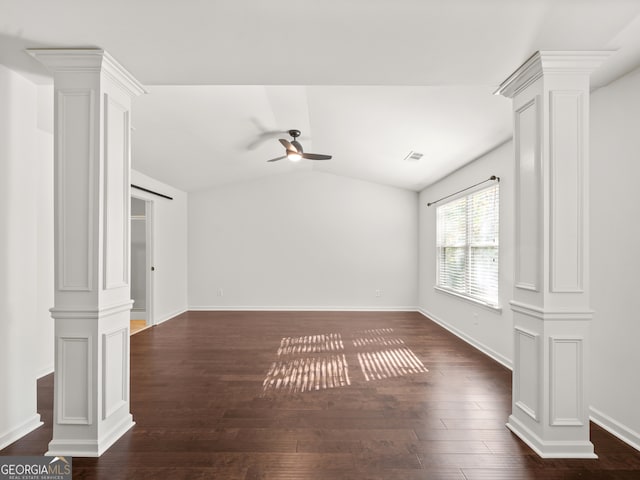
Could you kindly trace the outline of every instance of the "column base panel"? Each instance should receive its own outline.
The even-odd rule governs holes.
[[[49,444],[49,449],[44,455],[49,456],[93,457],[99,457],[130,429],[135,425],[132,416],[129,414],[123,421],[105,435],[100,440],[84,439],[53,439]]]
[[[598,457],[594,452],[594,446],[589,440],[564,441],[546,441],[542,439],[528,428],[518,419],[514,415],[510,415],[506,426],[536,453],[542,458],[554,458],[597,459]]]

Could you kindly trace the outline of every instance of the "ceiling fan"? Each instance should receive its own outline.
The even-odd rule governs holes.
[[[298,130],[293,129],[288,131],[289,134],[292,138],[292,142],[285,139],[279,139],[279,142],[286,148],[286,155],[268,160],[268,162],[275,162],[287,158],[292,161],[296,162],[302,159],[317,160],[328,160],[333,157],[330,155],[307,153],[304,152],[301,144],[296,139],[302,133]]]

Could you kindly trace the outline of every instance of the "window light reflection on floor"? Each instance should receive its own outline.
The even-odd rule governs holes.
[[[358,347],[357,358],[363,374],[366,381],[395,377],[418,373],[429,372],[412,350],[405,346],[404,340],[396,335],[393,328],[383,328],[381,329],[370,329],[355,333],[352,343],[354,347]],[[396,348],[380,348],[382,347],[398,347]]]
[[[383,329],[371,329],[360,332],[356,332],[355,337],[352,341],[355,347],[378,346],[405,345],[404,339],[393,336],[394,332],[393,328],[385,328]]]
[[[423,363],[405,343],[403,339],[397,336],[392,328],[363,330],[352,334],[350,340],[344,343],[341,333],[332,333],[282,338],[277,353],[277,359],[272,364],[263,383],[263,395],[270,392],[301,393],[348,386],[352,383],[349,374],[348,358],[359,363],[362,376],[366,382],[412,374],[429,372]]]
[[[426,368],[410,349],[406,348],[395,349],[358,353],[357,356],[366,381],[403,376],[410,374],[428,372]]]
[[[316,353],[332,351],[342,351],[344,348],[341,335],[337,333],[324,334],[298,337],[286,337],[281,340],[281,345],[277,352],[278,356],[301,353]]]
[[[324,357],[302,357],[289,360],[281,360],[273,363],[263,383],[264,391],[273,390],[282,390],[291,393],[301,393],[316,390],[347,386],[351,384],[345,354],[332,354]]]

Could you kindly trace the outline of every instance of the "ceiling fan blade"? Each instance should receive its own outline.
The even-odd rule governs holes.
[[[330,155],[319,154],[309,153],[302,153],[302,158],[308,159],[311,160],[328,160],[332,158],[332,156]]]
[[[297,152],[298,152],[297,148],[290,142],[287,140],[283,139],[279,139],[280,143],[286,148],[284,149],[291,150]]]
[[[280,157],[275,158],[268,160],[266,161],[268,162],[273,162],[281,160],[287,158],[286,156],[282,156]]]
[[[293,140],[291,143],[299,153],[303,153],[303,149],[301,144],[296,140]]]

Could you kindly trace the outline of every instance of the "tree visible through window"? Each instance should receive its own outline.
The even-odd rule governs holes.
[[[492,306],[498,306],[499,228],[499,183],[495,185],[449,202],[437,208],[437,287],[474,299]]]

